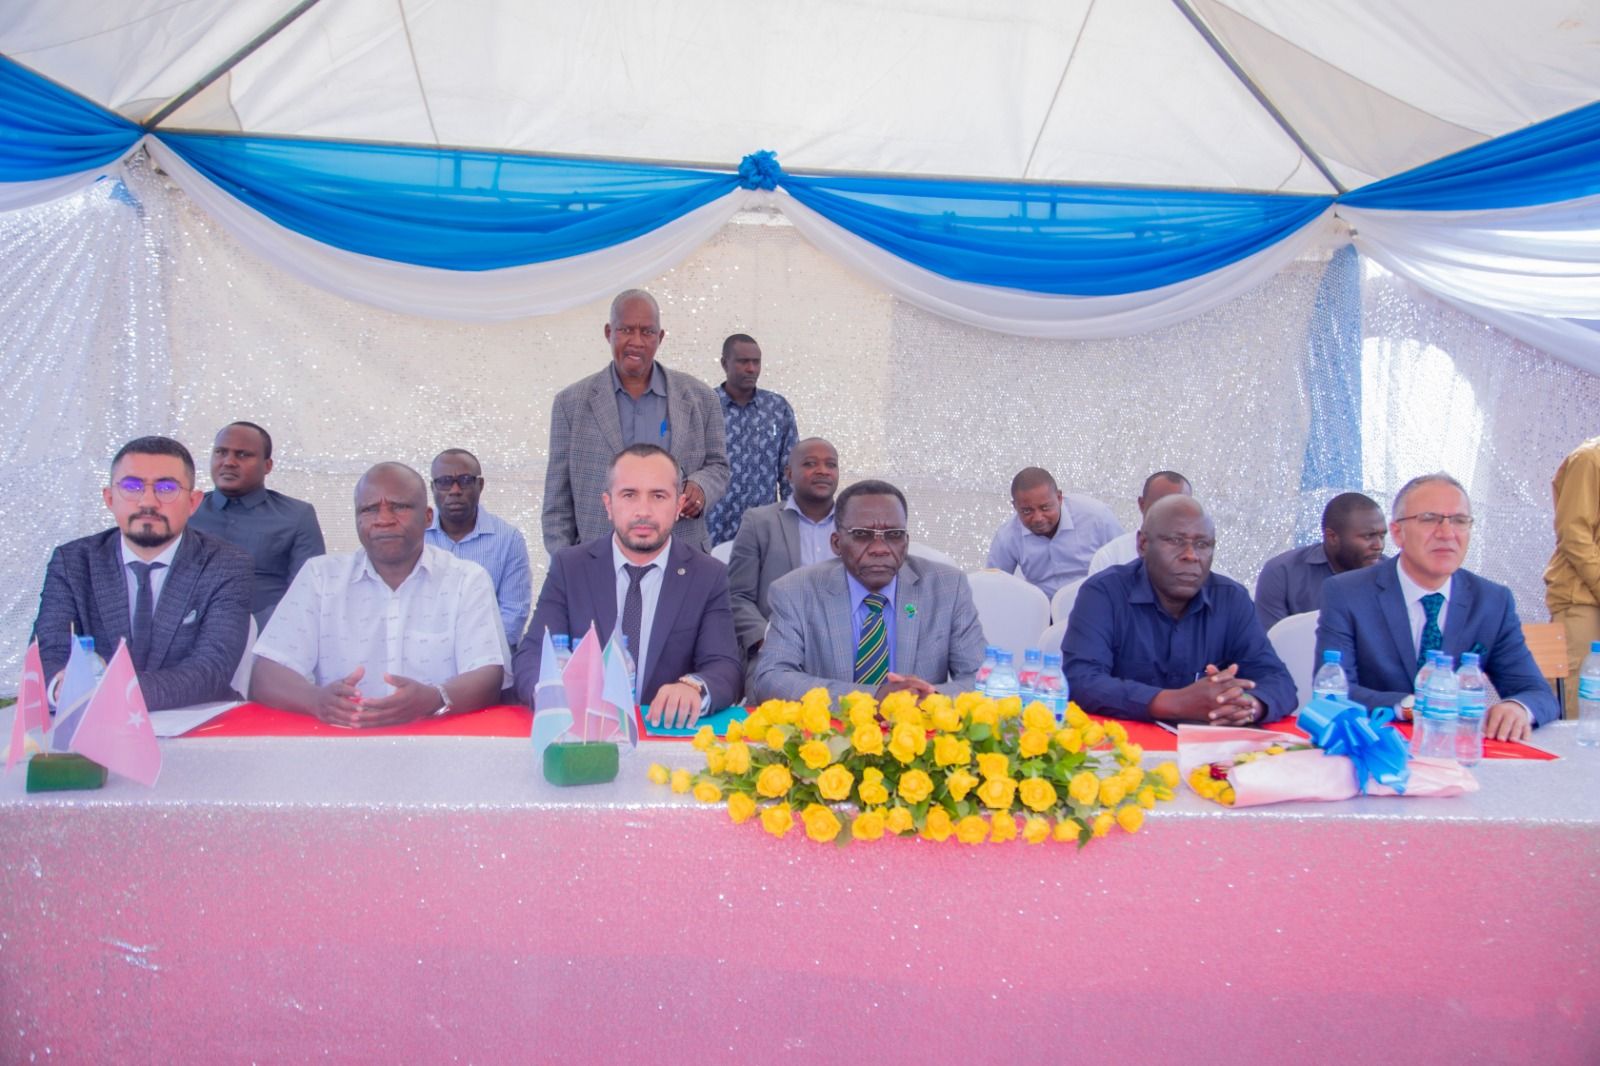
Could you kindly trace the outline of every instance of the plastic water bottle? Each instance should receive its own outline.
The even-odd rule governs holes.
[[[1479,655],[1469,652],[1463,654],[1460,668],[1455,672],[1458,694],[1457,714],[1456,759],[1464,765],[1471,766],[1481,761],[1483,754],[1483,728],[1488,701],[1487,680],[1479,665]]]
[[[1313,696],[1330,696],[1347,700],[1349,693],[1348,680],[1341,663],[1341,652],[1336,649],[1326,649],[1323,654],[1323,663],[1314,676],[1313,685]]]
[[[1581,666],[1578,691],[1579,717],[1577,740],[1580,745],[1591,747],[1600,746],[1600,640],[1592,643],[1590,649]]]
[[[1044,653],[1042,660],[1043,664],[1038,676],[1035,686],[1034,698],[1049,708],[1059,722],[1064,721],[1069,698],[1069,686],[1062,668],[1062,656],[1058,653]]]
[[[1435,651],[1429,651],[1419,669],[1414,682],[1413,693],[1415,697],[1414,712],[1419,714],[1426,697],[1427,684],[1433,670],[1439,653]]]
[[[1454,760],[1457,756],[1456,737],[1458,730],[1458,688],[1450,657],[1440,653],[1428,678],[1425,697],[1419,709],[1412,738],[1412,751],[1415,756]]]
[[[1042,658],[1040,649],[1034,648],[1025,649],[1023,665],[1018,675],[1019,692],[1025,703],[1035,696],[1039,674],[1042,667]]]
[[[979,690],[984,690],[987,682],[997,662],[998,649],[993,646],[986,646],[984,658],[975,676],[975,681]]]
[[[638,695],[636,663],[629,650],[627,635],[621,635],[619,639],[619,647],[628,678],[629,688],[633,704],[637,708],[640,704]]]
[[[558,669],[564,669],[571,658],[570,636],[566,634],[552,634],[551,639]]]
[[[998,699],[1021,694],[1018,674],[1013,664],[1013,655],[1010,651],[996,650],[996,664],[986,680],[983,691],[989,698]]]

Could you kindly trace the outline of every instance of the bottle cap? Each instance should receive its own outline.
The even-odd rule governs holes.
[[[1058,653],[1045,653],[1043,656],[1043,661],[1046,666],[1060,666],[1062,663],[1062,655]]]
[[[1478,653],[1470,652],[1465,652],[1461,658],[1461,665],[1464,667],[1470,665],[1477,666],[1480,661],[1480,657]]]
[[[1333,663],[1340,663],[1342,658],[1341,652],[1336,649],[1326,649],[1323,654],[1323,660],[1324,664]]]

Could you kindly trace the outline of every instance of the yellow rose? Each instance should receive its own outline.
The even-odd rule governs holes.
[[[1014,839],[1017,834],[1017,823],[1014,816],[1008,813],[997,812],[991,816],[991,841],[998,843],[1004,842]]]
[[[1066,724],[1071,727],[1080,729],[1088,724],[1090,720],[1086,714],[1074,703],[1069,703],[1065,718]]]
[[[1080,771],[1072,777],[1068,785],[1068,794],[1072,801],[1080,805],[1086,805],[1094,803],[1099,795],[1100,787],[1100,780],[1090,771]]]
[[[750,749],[744,741],[735,741],[726,746],[724,767],[726,772],[735,775],[741,775],[749,772],[751,764],[751,758]]]
[[[832,698],[827,688],[823,686],[816,686],[802,695],[801,702],[815,702],[820,701],[826,704],[830,703]]]
[[[807,835],[810,839],[822,843],[830,842],[836,838],[842,827],[840,821],[831,809],[820,804],[810,804],[803,811],[801,817]]]
[[[781,838],[793,827],[792,811],[788,803],[766,807],[761,813],[761,820],[764,830],[774,836]]]
[[[707,750],[715,741],[716,737],[714,729],[707,724],[699,728],[691,742],[692,747],[701,751]]]
[[[800,721],[805,730],[814,735],[824,735],[832,731],[830,708],[827,704],[803,703]]]
[[[802,760],[809,769],[818,770],[829,765],[832,760],[832,756],[827,743],[820,740],[812,740],[800,746],[798,753]]]
[[[992,727],[998,725],[998,710],[997,705],[993,700],[985,699],[971,707],[970,718],[973,724],[986,724]]]
[[[675,793],[681,794],[689,792],[692,784],[692,774],[686,769],[677,769],[672,771],[670,778],[670,789]]]
[[[734,792],[729,794],[727,801],[728,812],[732,821],[737,824],[741,824],[756,814],[757,807],[753,799],[749,794],[741,792]]]
[[[944,807],[934,806],[928,811],[922,836],[940,843],[945,840],[954,832],[954,825],[948,812]]]
[[[986,780],[1006,776],[1009,771],[1009,756],[1002,751],[992,753],[981,753],[976,756],[979,774]]]
[[[1047,820],[1038,816],[1032,816],[1027,819],[1023,827],[1022,834],[1025,841],[1030,845],[1039,844],[1051,837],[1051,826]]]
[[[652,763],[647,770],[648,779],[653,783],[659,785],[664,785],[668,783],[669,779],[669,772],[666,767],[658,763]]]
[[[842,801],[848,798],[854,783],[854,775],[842,765],[836,763],[824,770],[817,779],[818,792],[826,799],[832,801]]]
[[[975,707],[983,702],[988,698],[980,691],[970,690],[965,692],[958,694],[954,702],[954,706],[957,712],[964,716],[969,715]]]
[[[1115,745],[1120,746],[1126,744],[1128,736],[1125,726],[1121,722],[1114,720],[1108,720],[1102,724],[1105,734],[1110,737]]]
[[[933,789],[933,782],[927,773],[919,769],[914,769],[902,775],[898,782],[897,793],[910,804],[917,804],[928,798]]]
[[[943,767],[967,765],[971,760],[971,747],[968,741],[949,734],[939,734],[934,741],[934,758],[936,765]]]
[[[955,831],[958,841],[967,844],[980,844],[987,838],[990,828],[989,822],[978,815],[968,815],[960,820],[955,827]]]
[[[901,689],[889,694],[881,701],[879,709],[882,716],[892,722],[899,722],[907,720],[916,710],[916,698],[910,690]]]
[[[925,752],[927,743],[925,730],[911,723],[901,722],[894,727],[889,746],[889,753],[903,764],[907,764]]]
[[[726,731],[726,739],[730,742],[741,740],[744,738],[745,734],[744,730],[745,726],[743,720],[736,719],[729,722]]]
[[[1136,790],[1144,780],[1145,773],[1141,767],[1136,765],[1125,767],[1116,775],[1122,780],[1130,792]]]
[[[946,704],[932,709],[930,716],[931,723],[935,729],[944,732],[958,732],[962,726],[962,716],[953,705]]]
[[[1123,743],[1118,746],[1117,759],[1127,765],[1137,765],[1142,758],[1143,750],[1141,745],[1129,743]]]
[[[726,751],[721,745],[714,745],[705,751],[707,770],[713,774],[722,774],[726,766]]]
[[[983,782],[977,790],[978,797],[986,806],[994,810],[1002,810],[1009,809],[1013,802],[1018,782],[1014,779],[1007,777],[1003,778],[991,778]]]
[[[881,806],[887,804],[889,800],[889,794],[885,785],[880,781],[869,783],[864,780],[858,789],[858,794],[862,803],[874,806]]]
[[[851,835],[853,839],[866,841],[877,840],[883,836],[885,829],[885,818],[881,811],[871,810],[858,815],[851,824]]]
[[[720,802],[722,798],[722,793],[719,787],[713,782],[702,778],[693,786],[693,796],[699,802],[708,804]]]
[[[1053,839],[1059,842],[1074,842],[1080,838],[1083,830],[1081,825],[1073,819],[1064,819],[1057,822],[1052,831]]]
[[[1115,816],[1109,811],[1101,811],[1094,820],[1092,827],[1092,836],[1096,838],[1105,836],[1116,822]]]
[[[888,811],[885,822],[885,828],[889,831],[899,835],[914,829],[914,818],[910,809],[903,806],[895,806]]]
[[[1176,762],[1167,762],[1157,765],[1154,769],[1154,773],[1160,777],[1166,784],[1168,788],[1176,788],[1179,781],[1179,772]]]
[[[1154,788],[1147,786],[1140,789],[1137,794],[1137,802],[1141,808],[1148,809],[1153,809],[1156,803],[1156,797]]]
[[[978,778],[972,774],[964,767],[947,774],[946,783],[953,799],[957,802],[964,800],[969,792],[980,783]]]
[[[870,695],[860,692],[853,692],[843,697],[847,718],[853,727],[858,728],[868,724],[878,723],[877,703]]]
[[[759,740],[764,737],[767,730],[772,722],[764,712],[758,710],[747,715],[743,725],[744,737],[753,740]]]
[[[1104,741],[1105,737],[1105,729],[1101,723],[1091,721],[1083,730],[1083,740],[1086,748],[1092,748]]]
[[[1043,703],[1036,700],[1028,704],[1022,713],[1023,724],[1026,728],[1043,732],[1047,734],[1055,730],[1057,725],[1054,715]]]
[[[778,701],[768,713],[774,723],[780,725],[793,725],[800,720],[801,704],[793,701]]]
[[[765,744],[769,747],[776,749],[781,749],[788,739],[789,731],[784,727],[776,725],[768,728],[764,738]]]
[[[997,715],[1000,720],[1009,720],[1020,716],[1022,707],[1020,696],[1008,696],[997,702]]]
[[[1020,735],[1018,743],[1018,752],[1024,758],[1032,758],[1045,753],[1048,749],[1050,741],[1050,733],[1035,729],[1025,729]]]
[[[1049,781],[1042,778],[1028,778],[1019,783],[1019,796],[1023,805],[1034,811],[1041,812],[1054,807],[1058,801],[1057,791]]]
[[[934,691],[923,697],[919,704],[920,708],[927,714],[931,715],[941,709],[954,709],[954,702],[950,696],[942,692]]]
[[[1056,743],[1065,751],[1069,753],[1081,752],[1083,745],[1081,733],[1078,729],[1069,727],[1057,731],[1054,737]]]
[[[882,731],[875,717],[865,723],[857,726],[852,735],[852,745],[855,750],[866,755],[882,755],[884,748]]]
[[[787,767],[779,764],[772,764],[763,768],[757,778],[756,789],[759,795],[766,798],[777,798],[785,795],[792,786],[792,777]]]
[[[1099,802],[1106,807],[1113,807],[1120,803],[1126,795],[1127,791],[1126,783],[1116,776],[1101,780],[1098,795]]]
[[[1145,817],[1144,808],[1134,804],[1128,804],[1118,809],[1116,813],[1116,819],[1119,825],[1128,833],[1136,833],[1142,825]]]

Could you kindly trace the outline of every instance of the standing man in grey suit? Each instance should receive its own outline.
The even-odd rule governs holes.
[[[792,447],[783,475],[793,491],[787,500],[748,510],[734,540],[728,567],[731,603],[741,650],[748,659],[759,650],[767,629],[770,584],[797,568],[834,558],[831,539],[835,529],[835,494],[837,489],[839,462],[835,447],[822,438],[808,438]]]
[[[955,568],[925,559],[909,557],[908,513],[904,495],[887,482],[871,480],[854,483],[837,497],[832,545],[837,559],[797,570],[773,583],[770,593],[771,624],[754,668],[750,703],[776,698],[794,700],[815,687],[824,687],[835,697],[857,690],[873,692],[878,699],[903,688],[921,696],[939,690],[953,695],[971,687],[984,653],[984,636],[965,576]]]
[[[74,634],[93,637],[97,654],[108,661],[125,637],[147,707],[153,711],[230,698],[230,683],[245,649],[250,617],[253,563],[245,550],[185,527],[203,497],[194,487],[195,469],[191,455],[181,443],[163,436],[140,437],[123,445],[112,462],[110,485],[103,490],[104,503],[116,520],[116,528],[58,546],[49,561],[34,630],[47,679],[65,667]]]
[[[544,544],[552,557],[559,549],[611,535],[612,526],[601,503],[612,458],[632,444],[649,444],[663,448],[675,458],[688,478],[672,535],[679,543],[703,550],[708,547],[705,513],[724,494],[730,479],[721,406],[711,389],[695,378],[668,369],[654,360],[664,336],[655,299],[647,292],[633,288],[615,297],[603,332],[611,347],[612,365],[561,390],[553,402],[542,519]]]

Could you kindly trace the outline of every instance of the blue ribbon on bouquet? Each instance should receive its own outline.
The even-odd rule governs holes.
[[[1403,794],[1409,777],[1408,765],[1409,752],[1404,738],[1393,726],[1394,713],[1391,708],[1381,707],[1369,712],[1366,707],[1349,699],[1320,695],[1315,697],[1299,712],[1298,725],[1309,734],[1312,742],[1328,754],[1348,757],[1354,766],[1358,787],[1364,793],[1368,778]]]

